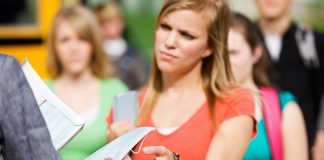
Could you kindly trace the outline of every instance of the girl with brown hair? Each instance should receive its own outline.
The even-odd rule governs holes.
[[[307,159],[307,142],[305,125],[301,111],[299,107],[291,93],[282,91],[278,92],[272,85],[267,76],[268,63],[268,59],[264,45],[253,23],[246,17],[240,14],[234,13],[232,19],[229,34],[228,43],[230,54],[230,60],[235,78],[241,85],[255,92],[254,93],[256,104],[256,117],[258,120],[257,130],[258,128],[258,134],[249,145],[249,147],[244,157],[247,160],[255,159],[270,160],[270,159],[279,160],[285,159],[286,160]]]
[[[83,159],[94,152],[106,143],[106,135],[107,125],[104,120],[110,109],[114,95],[127,90],[124,84],[118,79],[110,77],[107,69],[110,69],[106,56],[102,47],[102,43],[99,26],[96,18],[91,11],[81,6],[69,6],[61,9],[55,17],[52,25],[52,29],[49,35],[47,65],[48,63],[48,70],[53,79],[48,81],[48,85],[55,93],[60,98],[86,121],[85,128],[65,146],[59,151],[63,159]]]

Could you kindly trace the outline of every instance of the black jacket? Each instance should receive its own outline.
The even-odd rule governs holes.
[[[316,48],[320,64],[320,68],[313,67],[309,67],[305,66],[299,50],[298,45],[295,34],[298,28],[295,23],[291,23],[289,28],[282,37],[282,47],[278,61],[271,61],[271,69],[269,72],[269,76],[272,82],[282,90],[290,91],[296,96],[298,104],[299,104],[303,113],[306,125],[308,136],[308,140],[310,147],[314,141],[315,132],[316,132],[320,98],[323,91],[324,81],[324,74],[323,70],[324,62],[324,35],[317,32],[314,32]]]

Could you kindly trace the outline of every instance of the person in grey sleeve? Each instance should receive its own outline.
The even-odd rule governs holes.
[[[32,92],[17,60],[13,57],[0,54],[0,159],[20,160],[56,160],[60,159],[51,141],[49,133],[45,123]]]
[[[316,140],[314,145],[312,149],[312,153],[313,157],[314,160],[324,160],[324,151],[323,153],[324,147],[324,94],[323,92],[321,99],[320,106],[320,110],[318,124],[318,130],[316,136]]]

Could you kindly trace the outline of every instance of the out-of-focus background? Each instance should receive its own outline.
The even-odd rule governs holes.
[[[48,78],[45,65],[46,49],[46,40],[50,25],[53,17],[59,8],[66,5],[77,4],[84,4],[90,8],[94,8],[99,5],[110,0],[0,0],[0,52],[13,55],[21,61],[26,58],[27,58],[37,71],[43,78]],[[125,12],[126,30],[126,38],[140,50],[141,56],[149,60],[152,52],[155,22],[156,15],[163,1],[164,0],[118,0],[116,1],[122,5]],[[324,32],[324,0],[295,0],[292,10],[294,18],[297,22],[302,23],[310,24],[317,30]],[[256,20],[257,18],[257,12],[254,4],[254,0],[229,0],[230,5],[233,9],[243,13]]]

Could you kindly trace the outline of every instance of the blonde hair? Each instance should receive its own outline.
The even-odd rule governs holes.
[[[97,21],[95,16],[93,15],[91,11],[84,7],[80,6],[71,6],[63,8],[58,12],[54,18],[48,39],[47,69],[49,73],[54,79],[61,75],[63,71],[63,67],[58,58],[56,49],[55,44],[57,29],[60,23],[64,21],[70,24],[76,31],[79,36],[90,43],[92,47],[92,56],[90,62],[90,66],[92,73],[96,76],[100,78],[104,78],[111,75],[111,70],[112,65],[110,64],[108,59],[102,46],[102,42],[99,25]]]
[[[227,4],[222,0],[169,0],[165,1],[158,15],[157,26],[164,17],[172,12],[179,10],[192,10],[203,14],[207,19],[208,17],[209,24],[207,29],[208,33],[207,45],[212,50],[212,54],[202,60],[201,76],[203,80],[203,88],[208,100],[208,105],[211,117],[214,119],[213,112],[214,112],[216,96],[220,98],[224,97],[225,93],[236,86],[233,74],[231,70],[227,46],[227,40],[229,29],[230,10]],[[163,85],[162,78],[162,74],[158,67],[154,54],[151,66],[151,70],[140,112],[138,119],[138,123],[142,123],[151,114],[154,105],[159,95],[162,91]]]
[[[122,8],[115,2],[110,2],[106,3],[97,7],[95,10],[96,15],[100,23],[107,22],[105,21],[110,21],[114,19],[123,19],[123,15]]]

